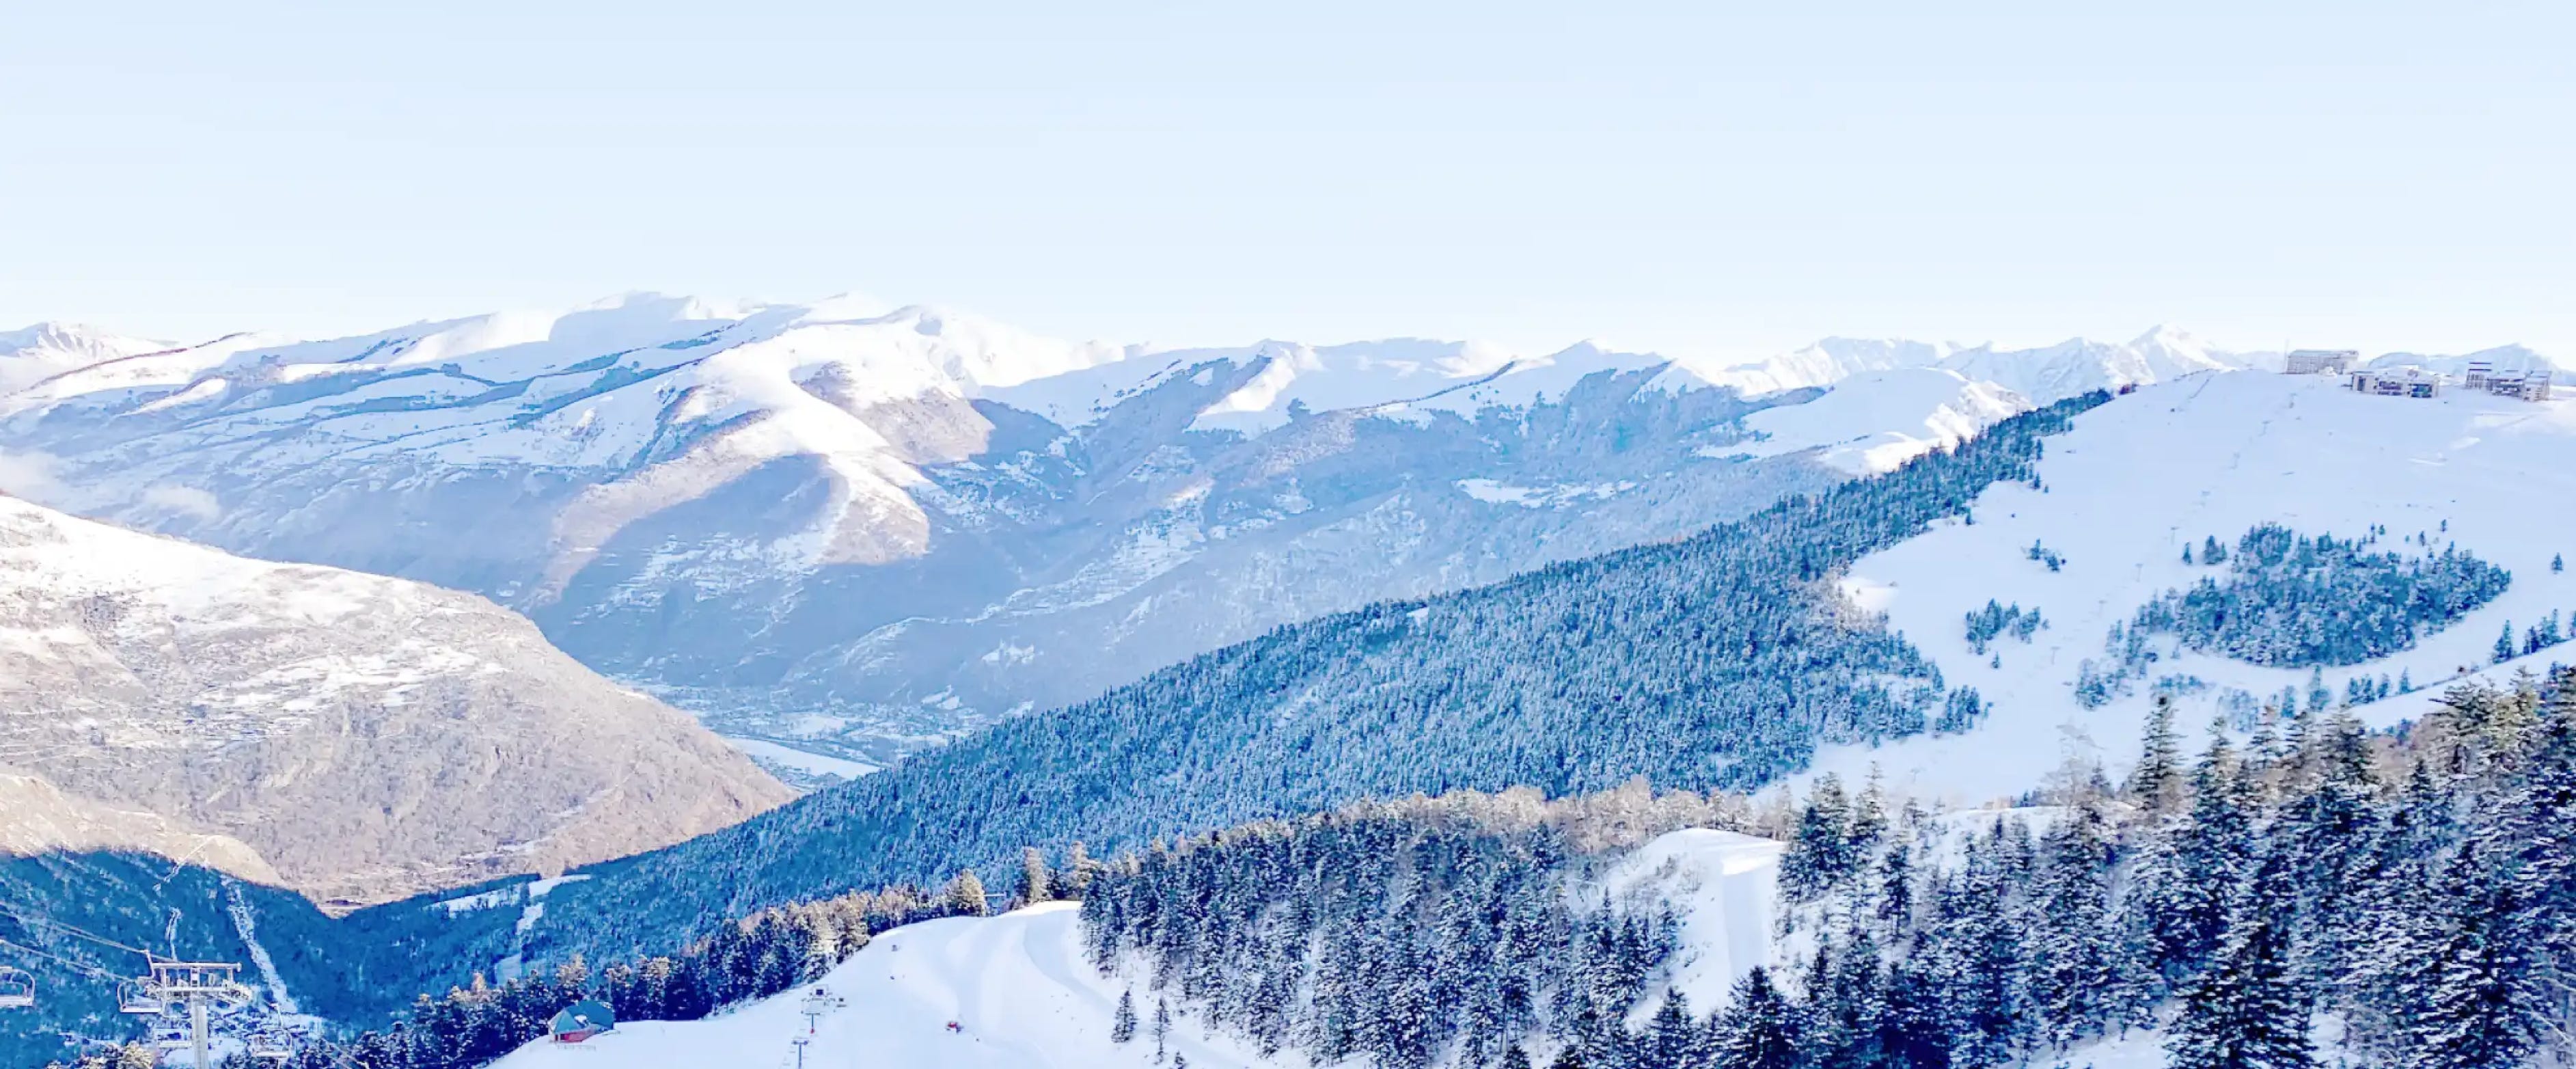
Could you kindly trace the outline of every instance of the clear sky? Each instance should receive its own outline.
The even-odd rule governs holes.
[[[413,5],[81,2],[0,6],[0,327],[62,317],[179,339],[247,328],[338,334],[479,311],[571,304],[634,289],[800,301],[843,291],[956,306],[1047,333],[1104,340],[1208,343],[1420,334],[1548,348],[1583,337],[1697,355],[1758,355],[1831,333],[2019,343],[2130,335],[2169,322],[2221,342],[2453,350],[2517,340],[2576,356],[2576,4],[1941,4],[1083,3],[440,2]]]

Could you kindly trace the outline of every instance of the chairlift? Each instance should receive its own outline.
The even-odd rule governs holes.
[[[263,1028],[253,1033],[246,1042],[247,1052],[252,1059],[282,1063],[293,1057],[294,1050],[288,1039],[273,1028]]]
[[[27,1008],[34,1006],[36,989],[33,976],[25,971],[11,967],[0,966],[0,1009]]]
[[[120,982],[118,992],[119,1011],[126,1014],[143,1015],[159,1015],[167,1012],[167,1005],[138,981],[128,980]]]

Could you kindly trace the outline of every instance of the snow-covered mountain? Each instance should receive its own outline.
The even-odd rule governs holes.
[[[638,294],[563,313],[495,314],[303,344],[251,338],[105,360],[0,398],[0,482],[61,507],[262,557],[357,568],[476,591],[532,616],[556,643],[591,666],[700,712],[727,734],[877,762],[1001,714],[1079,700],[1180,658],[1326,611],[1494,581],[1547,563],[1675,537],[1958,440],[2001,416],[2098,386],[2126,385],[2253,363],[2164,330],[2125,344],[2073,342],[2038,350],[1835,339],[1756,363],[1720,369],[1584,344],[1546,355],[1419,339],[1178,351],[1053,341],[954,312],[840,300],[812,306],[736,305]]]
[[[0,331],[0,394],[10,393],[62,373],[105,362],[172,348],[169,344],[124,336],[83,325],[45,322],[17,330]]]
[[[316,897],[375,900],[512,873],[551,871],[652,848],[733,823],[786,799],[788,791],[682,714],[605,681],[555,650],[524,620],[472,595],[351,571],[254,561],[57,513],[0,496],[0,842],[13,852],[138,848],[292,886]]]

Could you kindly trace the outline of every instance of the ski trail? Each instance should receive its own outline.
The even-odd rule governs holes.
[[[255,918],[236,881],[227,878],[222,881],[227,896],[227,910],[253,964],[263,979],[275,1011],[282,1014],[295,1015],[303,1011],[289,992],[268,951],[257,939]]]

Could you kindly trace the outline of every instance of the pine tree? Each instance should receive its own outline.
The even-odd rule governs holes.
[[[2155,811],[2166,809],[2178,799],[2180,786],[2180,740],[2174,725],[2173,703],[2170,695],[2158,694],[2153,701],[2144,732],[2141,759],[2130,779],[2129,795],[2139,804]]]
[[[2184,992],[2167,1044],[2172,1069],[2309,1069],[2315,1062],[2308,1038],[2309,1006],[2293,975],[2288,925],[2282,906],[2296,895],[2285,864],[2268,856],[2254,875],[2234,891],[2226,930],[2215,958]]]
[[[1018,897],[1025,905],[1051,901],[1054,897],[1054,883],[1050,876],[1043,853],[1035,847],[1023,847]]]
[[[1718,1069],[1797,1069],[1800,1060],[1794,1009],[1771,982],[1767,969],[1756,966],[1734,986],[1730,1005],[1717,1017],[1712,1064]]]
[[[950,883],[947,894],[949,907],[953,914],[968,916],[985,916],[989,914],[989,905],[983,884],[972,869],[964,869]]]
[[[2431,982],[2411,1016],[2400,1019],[2408,1069],[2511,1069],[2525,1064],[2551,1020],[2551,1006],[2535,984],[2531,933],[2517,930],[2528,916],[2512,884],[2485,870],[2475,855],[2462,855],[2449,865],[2437,891],[2442,921],[2434,945],[2426,946]]]
[[[2512,623],[2508,620],[2503,625],[2502,631],[2493,648],[2491,658],[2493,663],[2501,663],[2515,657],[2515,649]]]
[[[1171,1029],[1172,1019],[1168,999],[1158,999],[1156,1010],[1151,1027],[1151,1034],[1155,1044],[1154,1062],[1160,1065],[1165,1059],[1168,1039]]]
[[[1112,1043],[1125,1044],[1133,1039],[1138,1024],[1134,1009],[1131,988],[1122,992],[1114,1013],[1111,1034]]]
[[[1678,990],[1668,989],[1663,1004],[1649,1022],[1640,1048],[1631,1060],[1631,1069],[1696,1069],[1699,1042],[1699,1030],[1689,1012],[1686,999]]]
[[[2112,904],[2110,848],[2100,810],[2083,804],[2050,829],[2042,844],[2023,929],[2028,993],[2045,1040],[2061,1048],[2099,1033],[2114,1019],[2111,1001],[2125,970],[2109,921]]]
[[[2565,568],[2564,564],[2563,555],[2554,553],[2551,562],[2551,572],[2554,574],[2563,573]]]
[[[1499,1069],[1533,1069],[1529,1057],[1525,1049],[1518,1043],[1513,1043],[1506,1048],[1499,1062]]]
[[[1800,815],[1780,865],[1782,890],[1792,902],[1809,901],[1840,883],[1850,872],[1854,858],[1851,808],[1838,776],[1828,772],[1818,778]]]

